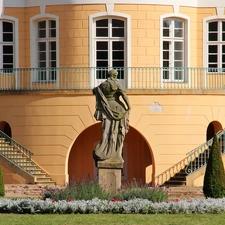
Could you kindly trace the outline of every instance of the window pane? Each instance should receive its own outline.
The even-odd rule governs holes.
[[[163,36],[165,37],[169,37],[169,29],[163,29]]]
[[[50,20],[49,23],[49,28],[56,28],[56,21],[54,20]]]
[[[42,21],[38,22],[38,29],[45,29],[46,27],[46,21]]]
[[[225,55],[222,55],[222,62],[225,62]]]
[[[163,59],[169,59],[169,51],[163,51]]]
[[[108,52],[106,51],[97,51],[97,59],[108,59]]]
[[[122,59],[123,61],[124,57],[124,51],[113,51],[113,59]]]
[[[39,62],[39,67],[44,67],[45,69],[46,65],[46,62]]]
[[[124,28],[113,28],[112,31],[112,37],[124,37]]]
[[[99,37],[108,37],[108,28],[96,28],[96,36]]]
[[[38,37],[41,38],[45,38],[46,36],[46,30],[39,30],[38,33]]]
[[[45,61],[46,59],[46,52],[39,52],[39,60],[41,61]]]
[[[183,42],[175,42],[174,45],[174,49],[177,50],[183,50]]]
[[[49,37],[56,37],[56,29],[51,29],[49,32]]]
[[[49,56],[50,60],[56,60],[56,52],[50,52]]]
[[[217,49],[217,45],[209,45],[208,48],[208,52],[211,53],[217,53],[218,52]]]
[[[169,79],[169,71],[168,70],[164,70],[163,73],[163,79]]]
[[[39,49],[39,51],[46,51],[46,43],[44,42],[40,42],[38,43]]]
[[[38,23],[38,37],[41,38],[45,38],[46,36],[46,21],[41,21],[39,22]]]
[[[183,71],[174,71],[174,79],[177,80],[183,80]]]
[[[96,27],[108,27],[108,19],[102,19],[104,20],[100,20],[96,21]]]
[[[49,50],[56,50],[56,42],[49,42]]]
[[[183,67],[183,61],[177,61],[173,64],[175,65],[173,66],[178,68],[179,67]]]
[[[9,63],[13,63],[13,55],[3,55],[3,63],[6,64],[4,63],[8,64]]]
[[[105,20],[100,20],[96,21],[96,36],[99,37],[108,37],[108,19],[103,19]]]
[[[12,33],[13,31],[13,23],[9,22],[7,22],[3,21],[3,32],[5,32]]]
[[[3,42],[13,42],[13,34],[11,33],[3,33]]]
[[[97,42],[97,50],[108,50],[108,42]]]
[[[225,53],[225,45],[222,45],[222,53]]]
[[[13,46],[4,45],[3,48],[3,54],[13,54]]]
[[[163,67],[169,67],[169,61],[163,61]]]
[[[175,52],[174,55],[174,59],[177,60],[183,60],[183,52]]]
[[[209,31],[218,31],[218,22],[210,22],[209,25]]]
[[[163,23],[163,28],[169,28],[170,24],[171,24],[171,20],[164,20]]]
[[[112,37],[124,37],[124,21],[118,20],[116,19],[112,19]]]
[[[113,44],[113,50],[124,50],[124,42],[122,41],[114,41]]]
[[[163,23],[163,36],[165,37],[169,37],[169,29],[171,21],[169,20],[164,20]]]
[[[222,22],[222,31],[225,31],[225,22]]]
[[[174,32],[174,36],[177,37],[183,37],[183,29],[175,29]]]
[[[211,62],[217,62],[218,57],[216,56],[218,55],[209,55],[208,57],[208,61]]]
[[[113,61],[113,68],[125,67],[124,66],[124,61]]]
[[[209,33],[208,36],[209,41],[217,41],[218,39],[218,34],[216,33]]]
[[[108,65],[108,61],[97,61],[97,65],[95,66],[100,67],[106,67],[107,69]]]
[[[175,20],[174,23],[174,27],[177,28],[183,28],[183,21]]]
[[[169,42],[167,41],[163,41],[163,50],[169,50]]]
[[[112,27],[122,27],[123,29],[124,25],[124,21],[115,19],[112,19]]]

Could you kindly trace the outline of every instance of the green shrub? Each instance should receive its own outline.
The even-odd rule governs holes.
[[[206,170],[204,178],[203,191],[205,197],[216,198],[221,198],[225,196],[225,175],[223,163],[222,159],[219,145],[217,136],[215,135],[213,139],[213,142],[212,147],[209,154],[209,158],[207,163]]]
[[[3,177],[1,165],[0,163],[0,196],[5,196],[5,189]]]
[[[121,201],[126,200],[130,200],[136,198],[148,199],[153,202],[161,202],[167,200],[168,196],[164,189],[159,187],[152,187],[149,185],[139,182],[135,179],[123,185],[119,191],[117,195],[112,195],[103,190],[102,189],[96,180],[84,179],[80,181],[75,181],[63,188],[57,187],[48,187],[44,193],[43,199],[47,199],[48,198],[56,200],[54,201],[63,200],[90,200],[96,198],[100,199],[109,200],[115,199]]]
[[[161,187],[152,187],[151,185],[143,183],[142,181],[138,181],[135,179],[133,179],[133,180],[123,185],[122,185],[121,189],[117,195],[113,196],[116,199],[118,199],[122,201],[125,200],[130,200],[136,198],[147,199],[153,202],[160,202],[165,201],[168,199],[168,195],[165,190]]]
[[[110,194],[101,189],[101,188],[96,180],[84,179],[80,180],[82,181],[74,181],[70,184],[66,185],[67,186],[62,188],[56,187],[51,187],[47,188],[44,194],[44,199],[49,198],[56,200],[56,201],[61,200],[70,200],[68,199],[77,200],[90,200],[95,198],[104,199],[110,199]]]

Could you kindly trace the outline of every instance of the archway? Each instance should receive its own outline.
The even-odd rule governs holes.
[[[213,121],[208,125],[207,130],[206,139],[207,141],[214,137],[215,134],[219,132],[219,131],[223,129],[221,123],[217,121]]]
[[[0,130],[4,132],[4,133],[10,137],[12,137],[11,129],[10,125],[6,122],[5,121],[1,121],[0,124]]]
[[[124,159],[126,163],[124,163],[125,167],[123,173],[122,182],[129,181],[133,179],[141,180],[144,182],[154,182],[155,165],[154,160],[151,149],[147,142],[144,138],[138,131],[131,127],[125,139],[124,144],[125,151]],[[97,123],[83,131],[76,140],[73,145],[70,152],[68,162],[68,168],[69,180],[70,182],[76,179],[88,178],[93,179],[95,178],[95,168],[94,161],[92,156],[92,152],[94,148],[94,143],[98,142],[101,138],[101,123]]]

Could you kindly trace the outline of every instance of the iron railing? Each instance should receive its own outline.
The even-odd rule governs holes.
[[[209,157],[209,153],[213,142],[213,138],[212,138],[200,146],[199,146],[193,150],[187,153],[189,160],[189,162],[185,169],[186,173],[189,174],[190,174],[203,167],[207,165],[207,162]],[[223,130],[217,134],[221,154],[224,154],[225,152],[224,140],[225,136],[225,130]]]
[[[0,129],[0,155],[1,155],[12,163],[14,164],[23,170],[32,175],[35,174],[36,170],[36,166],[34,162],[32,160],[32,156],[35,154],[11,138],[3,132]]]
[[[177,173],[183,170],[185,171],[187,175],[188,175],[198,170],[207,165],[207,163],[209,156],[209,151],[211,147],[213,142],[213,138],[211,138],[211,139],[189,152],[188,152],[186,157],[162,173],[155,177],[155,183],[161,185],[167,181]],[[221,130],[223,131],[217,133],[218,140],[220,148],[221,154],[225,154],[225,147],[224,143],[225,139],[225,130]]]
[[[178,68],[152,67],[125,67],[123,68],[114,68],[118,70],[119,74],[118,78],[126,89],[196,89],[200,90],[204,89],[209,90],[225,90],[225,70],[218,68],[194,68],[190,67]],[[99,84],[107,78],[107,72],[112,68],[81,67],[72,67],[68,68],[26,68],[4,69],[0,69],[0,90],[52,90],[91,89]]]

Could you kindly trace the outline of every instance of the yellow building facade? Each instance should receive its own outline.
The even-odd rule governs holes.
[[[225,123],[224,89],[225,85],[224,73],[225,67],[225,4],[222,0],[206,1],[172,1],[165,0],[159,1],[142,0],[137,2],[129,0],[117,1],[64,0],[26,1],[0,0],[0,27],[2,35],[0,39],[0,105],[0,129],[14,140],[34,153],[33,160],[45,170],[57,184],[65,184],[74,179],[85,177],[94,178],[97,174],[92,155],[93,148],[101,139],[101,124],[94,119],[95,99],[91,89],[105,80],[107,71],[111,68],[118,68],[120,81],[126,90],[132,106],[130,118],[130,129],[125,139],[123,153],[125,161],[121,180],[126,181],[134,178],[153,183],[162,184],[188,165],[187,153],[211,139],[215,133],[222,131]],[[27,181],[10,168],[3,164],[3,172],[5,183],[26,183]],[[203,185],[204,168],[198,169],[197,174],[185,183],[188,185]]]

